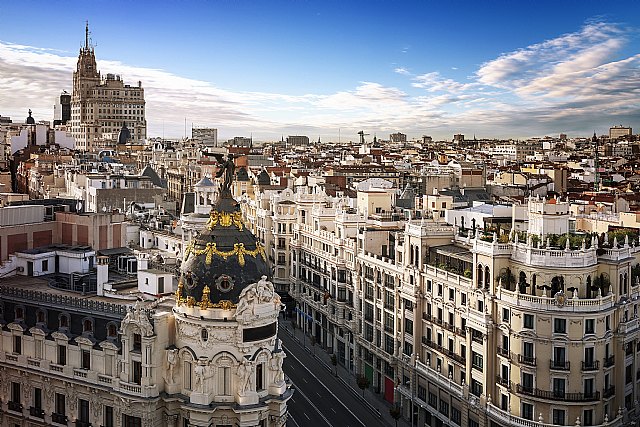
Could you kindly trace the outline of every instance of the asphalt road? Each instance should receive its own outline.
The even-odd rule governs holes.
[[[287,426],[291,427],[322,426],[349,427],[371,427],[384,426],[383,421],[379,418],[337,380],[329,370],[314,358],[286,333],[280,334],[287,356],[283,368],[285,373],[293,383],[294,395],[288,403],[289,416]]]

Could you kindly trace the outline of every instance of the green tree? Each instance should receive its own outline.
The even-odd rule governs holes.
[[[358,387],[362,390],[362,395],[364,398],[364,391],[370,387],[370,382],[368,378],[366,376],[362,375],[358,375],[357,379],[357,383]]]

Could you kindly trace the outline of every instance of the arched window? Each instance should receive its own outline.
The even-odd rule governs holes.
[[[61,314],[59,317],[59,327],[62,328],[68,328],[69,324],[69,320],[67,315],[65,314]]]
[[[83,322],[83,332],[88,333],[93,332],[93,323],[91,319],[85,319]]]
[[[46,323],[46,318],[45,314],[43,310],[38,310],[36,313],[36,322],[39,323]]]
[[[201,337],[202,341],[206,342],[208,339],[208,333],[207,329],[203,328],[201,330]]]
[[[117,337],[117,327],[114,323],[110,323],[107,327],[107,336],[111,338]]]
[[[15,320],[22,320],[24,317],[24,309],[21,307],[16,307],[15,310]]]
[[[479,264],[477,267],[477,285],[479,288],[482,287],[483,281],[483,266]]]
[[[489,289],[490,285],[490,270],[488,266],[486,266],[485,269],[484,279],[485,281],[485,288],[488,289]]]

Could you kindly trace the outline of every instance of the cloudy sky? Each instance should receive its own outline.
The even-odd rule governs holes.
[[[256,140],[271,140],[293,134],[305,134],[311,138],[356,140],[358,130],[384,137],[399,130],[414,138],[425,134],[449,140],[454,133],[480,137],[528,137],[567,133],[572,136],[606,133],[611,125],[621,124],[640,129],[640,2],[558,1],[513,2],[509,1],[338,1],[328,0],[251,2],[238,0],[194,1],[118,2],[0,2],[0,114],[21,122],[31,107],[37,120],[52,120],[54,99],[61,90],[71,91],[72,75],[88,19],[101,73],[117,73],[133,86],[141,79],[146,95],[149,136],[182,137],[191,125],[218,127],[221,138],[253,135]]]

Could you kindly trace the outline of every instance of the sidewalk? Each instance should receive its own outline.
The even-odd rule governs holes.
[[[380,415],[380,419],[387,425],[392,427],[396,427],[396,421],[390,416],[389,409],[393,406],[384,400],[382,394],[373,393],[372,386],[364,391],[364,399],[362,391],[357,385],[355,376],[351,375],[342,365],[338,364],[335,368],[331,363],[331,355],[318,345],[311,346],[310,336],[307,335],[303,341],[303,335],[301,330],[297,328],[294,331],[291,327],[291,320],[279,320],[281,331],[292,337],[292,331],[294,332],[293,337],[296,343],[314,357],[319,362],[320,366],[333,373],[337,369],[337,376],[344,388],[351,391],[353,395],[358,397],[371,411]],[[397,422],[397,427],[410,427],[410,423],[401,418]]]

